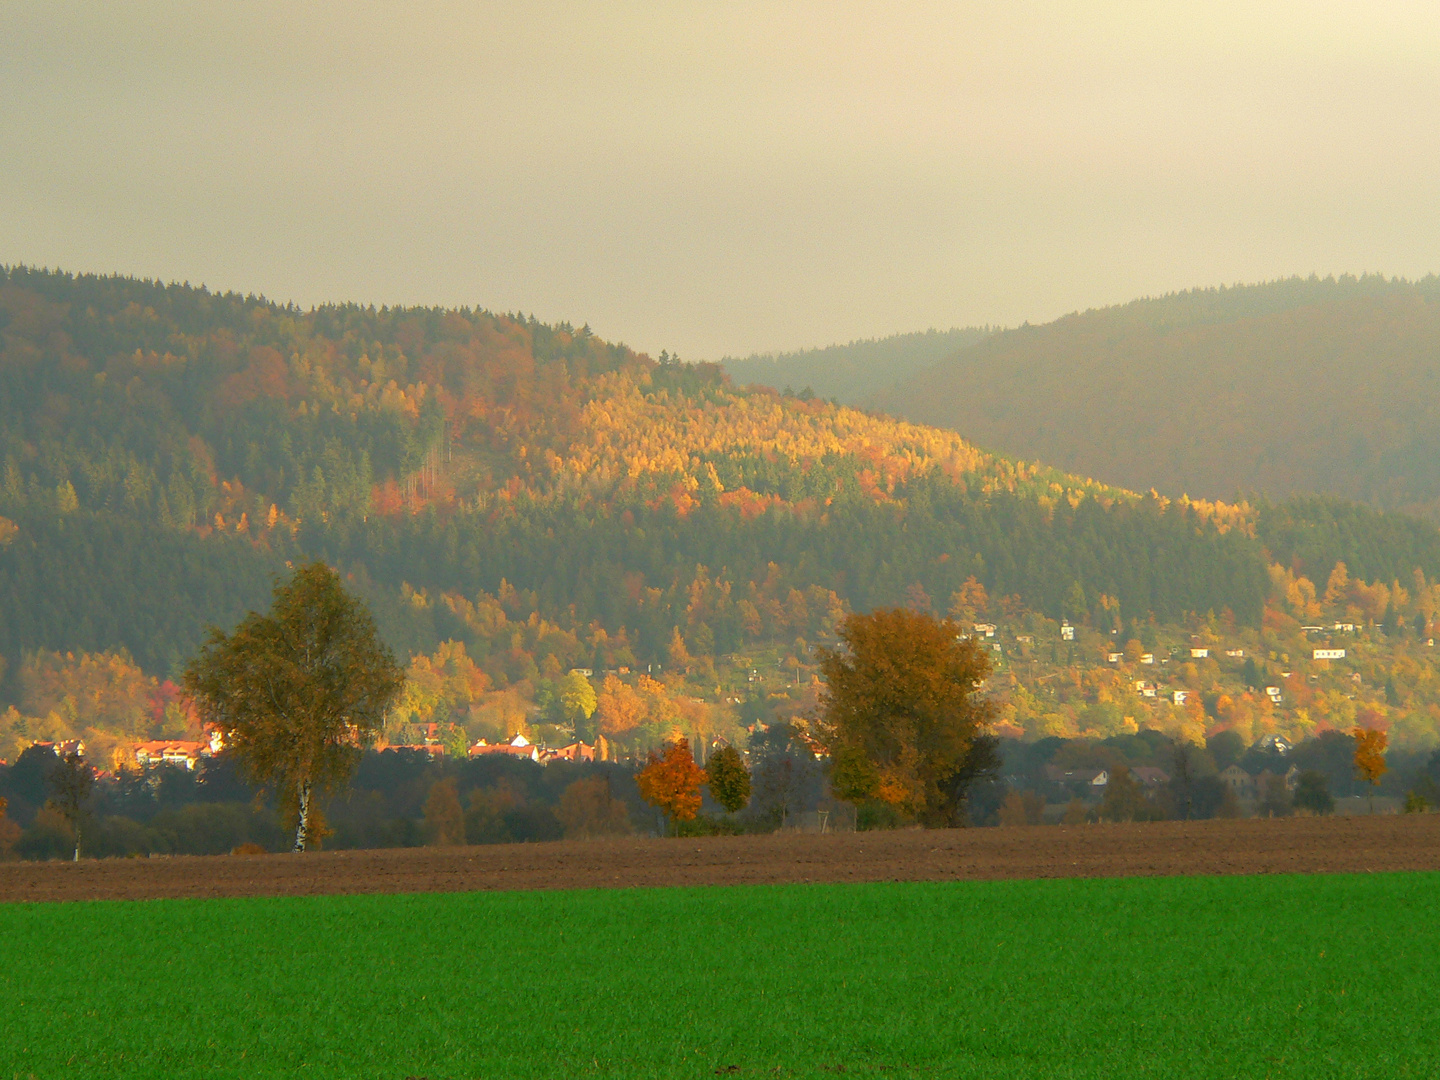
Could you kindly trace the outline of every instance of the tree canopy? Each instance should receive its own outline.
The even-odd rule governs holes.
[[[658,808],[674,823],[693,820],[701,807],[700,787],[706,776],[695,762],[687,739],[682,738],[666,745],[661,753],[650,752],[645,767],[636,775],[636,783],[645,801]]]
[[[731,814],[743,808],[750,799],[751,789],[751,778],[740,752],[734,747],[727,744],[715,750],[707,763],[705,770],[708,787],[714,800]]]
[[[847,617],[840,630],[843,647],[822,654],[821,665],[827,684],[822,694],[820,722],[833,762],[832,783],[837,794],[848,801],[878,800],[909,816],[935,826],[961,822],[969,759],[978,746],[983,754],[991,748],[982,740],[993,718],[993,704],[976,694],[991,669],[985,655],[973,641],[960,639],[957,625],[911,609],[883,609]]]
[[[362,751],[382,730],[386,713],[404,688],[404,674],[390,650],[378,640],[369,612],[345,590],[337,574],[321,562],[297,568],[290,580],[276,584],[269,614],[250,613],[231,634],[216,629],[186,670],[183,681],[204,722],[220,732],[229,751],[237,757],[252,778],[277,790],[283,810],[296,820],[295,850],[305,850],[316,824],[315,792],[332,789],[349,779]]]

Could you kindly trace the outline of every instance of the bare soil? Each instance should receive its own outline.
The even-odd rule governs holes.
[[[1319,873],[1440,870],[1440,814],[1307,818],[833,834],[787,834],[689,839],[628,838],[472,847],[406,849],[0,864],[0,902],[169,898],[786,883],[1234,874]]]

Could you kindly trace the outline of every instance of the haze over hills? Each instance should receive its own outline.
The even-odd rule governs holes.
[[[197,648],[208,624],[233,625],[247,608],[264,607],[272,575],[315,557],[340,568],[411,671],[410,717],[451,716],[456,739],[502,734],[539,717],[558,723],[559,680],[573,668],[630,675],[602,686],[604,730],[634,752],[663,738],[683,718],[693,734],[766,716],[793,692],[789,708],[804,709],[816,654],[848,611],[900,605],[1007,624],[1030,682],[1003,686],[1014,729],[1031,735],[1118,730],[1160,707],[1111,669],[1102,684],[1084,674],[1118,642],[1183,644],[1196,632],[1296,656],[1300,622],[1321,611],[1389,626],[1429,624],[1440,603],[1440,529],[1331,498],[1250,505],[1157,498],[980,449],[955,432],[730,382],[717,365],[662,363],[576,327],[472,309],[326,307],[310,310],[195,287],[17,269],[0,276],[0,738],[11,749],[45,738],[167,732],[173,698],[163,684]],[[1286,720],[1298,730],[1358,706],[1345,695]],[[1187,677],[1189,687],[1238,689],[1234,672]],[[1244,706],[1247,725],[1277,723],[1259,701]],[[1202,716],[1157,714],[1146,723],[1204,725]],[[1079,626],[1080,636],[1059,650],[1061,618]],[[1428,665],[1411,682],[1437,688]]]
[[[1068,316],[1051,323],[1008,330],[983,339],[923,371],[898,372],[891,388],[866,399],[914,421],[948,427],[997,452],[1041,460],[1124,487],[1214,499],[1254,491],[1276,499],[1303,492],[1328,493],[1375,506],[1440,519],[1440,278],[1413,282],[1371,276],[1334,279],[1290,279],[1262,285],[1196,290]]]
[[[0,511],[20,526],[0,553],[0,652],[15,656],[27,648],[123,648],[161,672],[184,660],[207,620],[222,622],[262,599],[267,575],[282,561],[317,554],[360,573],[395,644],[418,650],[464,629],[465,620],[432,598],[524,591],[516,606],[576,630],[597,624],[639,662],[664,660],[676,629],[690,628],[708,651],[732,652],[746,641],[819,633],[836,604],[867,608],[923,592],[941,603],[970,577],[1039,611],[1115,604],[1134,618],[1227,607],[1254,623],[1267,585],[1257,544],[1230,525],[1243,510],[1168,506],[1052,470],[983,454],[956,434],[760,390],[733,389],[715,365],[661,364],[577,328],[472,310],[329,307],[306,312],[257,299],[117,278],[73,277],[15,269],[0,288],[0,429],[4,435]],[[811,614],[760,616],[795,591]]]
[[[0,512],[20,525],[0,548],[0,653],[15,657],[26,648],[125,648],[153,670],[166,671],[190,653],[206,621],[222,622],[262,599],[268,575],[283,561],[319,555],[359,573],[397,647],[428,648],[466,623],[433,597],[524,592],[515,609],[577,628],[598,626],[639,662],[665,659],[677,629],[698,634],[706,652],[730,653],[748,641],[817,633],[833,604],[863,609],[925,596],[939,607],[972,576],[990,592],[1052,617],[1137,620],[1224,609],[1255,625],[1267,590],[1264,549],[1323,578],[1338,558],[1365,580],[1440,573],[1440,533],[1419,523],[1322,501],[1263,508],[1155,500],[1039,464],[988,454],[953,432],[730,384],[717,366],[660,363],[578,328],[474,310],[332,307],[308,310],[183,286],[16,269],[0,279]],[[1109,329],[1115,356],[1129,340],[1185,342],[1234,325],[1242,309],[1262,342],[1276,317],[1314,318],[1310,296],[1344,296],[1345,309],[1409,315],[1383,324],[1428,329],[1432,302],[1421,288],[1369,280],[1186,295],[987,338],[927,378],[979,370],[992,379],[1032,339],[1054,343],[1041,374],[1065,367],[1070,324]],[[1021,420],[1033,399],[1012,382],[1014,401],[988,390],[992,414]],[[813,617],[758,615],[794,592],[815,597]]]
[[[971,328],[898,334],[878,339],[857,340],[846,344],[775,354],[754,354],[745,358],[726,357],[720,361],[723,370],[739,385],[756,384],[802,392],[809,389],[814,395],[860,406],[901,379],[925,369],[996,332],[991,327]]]

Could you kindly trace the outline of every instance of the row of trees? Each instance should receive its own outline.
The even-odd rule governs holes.
[[[269,614],[249,614],[231,634],[216,630],[186,671],[184,683],[202,721],[220,732],[230,750],[254,780],[272,789],[284,814],[296,822],[294,849],[303,851],[318,823],[317,796],[347,783],[363,749],[382,733],[386,715],[404,689],[403,672],[377,638],[372,621],[330,568],[318,563],[297,569],[289,582],[277,585]],[[993,710],[977,693],[990,668],[976,643],[960,639],[954,624],[917,611],[895,609],[848,617],[840,630],[842,648],[823,655],[827,684],[813,734],[833,762],[831,784],[837,796],[856,805],[877,801],[899,815],[934,825],[961,825],[967,784],[998,764],[988,730]],[[698,788],[703,782],[726,811],[738,811],[750,798],[750,776],[737,750],[723,746],[701,771],[684,739],[651,756],[636,778],[641,795],[677,822],[693,819],[700,806]]]
[[[823,753],[829,760],[828,784],[834,795],[858,808],[880,806],[896,818],[944,827],[964,824],[967,789],[977,778],[994,772],[999,765],[995,739],[989,732],[994,706],[977,694],[990,670],[986,656],[973,641],[960,639],[955,624],[915,610],[884,610],[847,617],[840,630],[841,648],[823,652],[821,663],[827,677],[818,712],[807,735],[816,757]],[[749,798],[750,780],[737,750],[723,746],[704,771],[696,766],[687,741],[681,739],[650,759],[637,778],[643,796],[678,822],[693,819],[700,806],[699,787],[707,782],[716,801],[733,814]]]
[[[324,563],[297,568],[288,582],[277,583],[268,614],[251,613],[230,633],[216,629],[185,671],[184,687],[203,725],[217,732],[248,778],[271,791],[283,817],[295,823],[294,850],[303,851],[324,828],[320,797],[344,787],[405,689],[404,673],[378,637],[368,613]],[[844,651],[827,652],[824,662],[831,677],[814,734],[836,763],[832,779],[837,795],[852,802],[880,801],[898,813],[934,824],[960,824],[966,781],[993,764],[993,740],[984,735],[991,713],[975,695],[989,667],[975,644],[957,639],[956,626],[919,612],[898,609],[848,618],[840,631]],[[751,778],[740,754],[731,745],[719,748],[704,771],[696,765],[687,741],[680,740],[650,758],[635,780],[642,796],[678,822],[693,819],[700,806],[698,787],[707,783],[715,800],[731,813],[750,800]],[[63,762],[56,796],[75,832],[76,858],[80,850],[79,813],[91,772],[74,755]],[[455,817],[444,789],[427,812],[438,821]]]

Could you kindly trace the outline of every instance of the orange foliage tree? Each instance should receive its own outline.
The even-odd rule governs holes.
[[[1375,787],[1388,770],[1385,755],[1388,741],[1386,731],[1367,729],[1357,726],[1352,731],[1355,741],[1354,764],[1358,777],[1370,785],[1370,810],[1373,814],[1373,800]]]
[[[598,726],[601,733],[610,738],[627,735],[642,723],[646,715],[646,705],[640,694],[611,673],[604,677],[601,690],[597,697],[597,708]]]
[[[690,821],[694,819],[701,805],[700,787],[706,780],[705,772],[694,762],[688,739],[681,738],[665,746],[662,755],[650,750],[646,766],[636,775],[636,783],[644,800],[662,810],[672,822]]]

